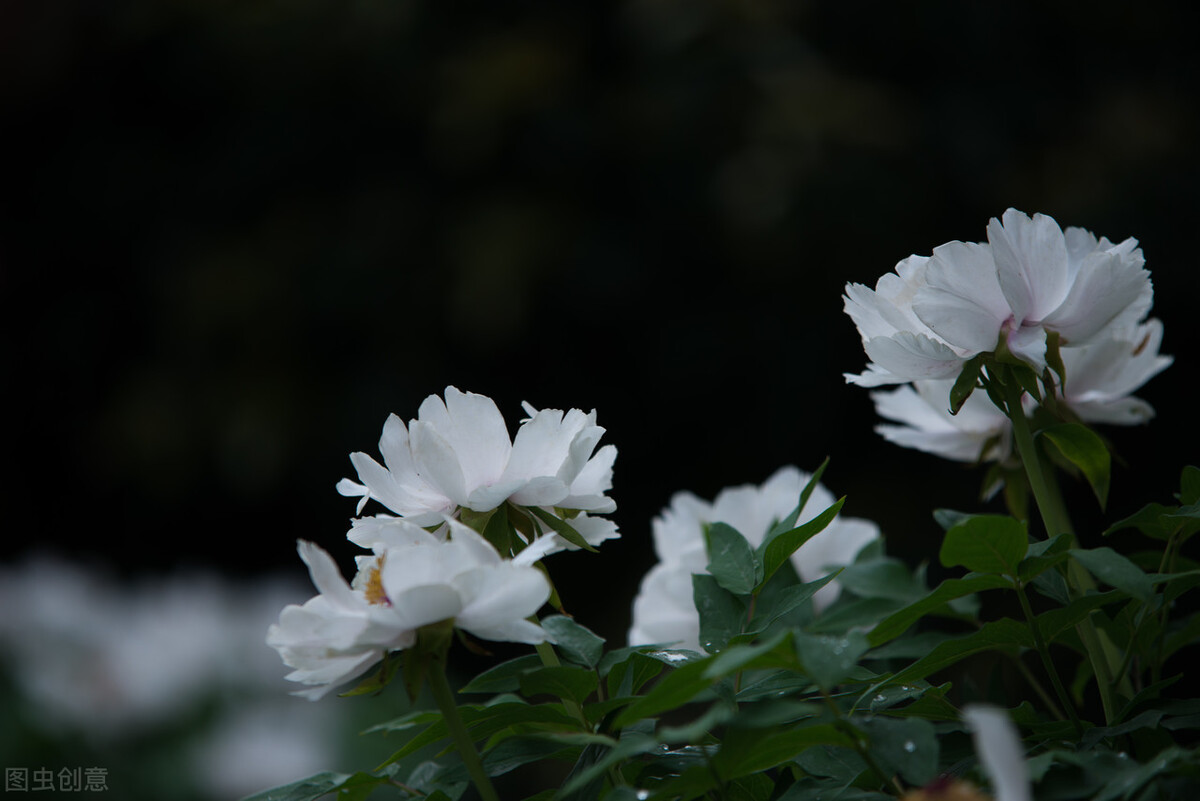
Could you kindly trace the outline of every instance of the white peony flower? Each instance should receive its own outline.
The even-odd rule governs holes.
[[[678,641],[683,648],[698,649],[699,617],[693,603],[691,575],[705,573],[708,561],[704,537],[705,525],[723,521],[740,532],[752,547],[759,547],[774,524],[792,512],[810,476],[793,467],[783,467],[760,486],[746,485],[723,489],[711,504],[688,492],[676,493],[669,506],[652,523],[655,548],[660,561],[644,578],[634,604],[633,621],[629,637],[630,645]],[[802,581],[811,582],[852,561],[863,546],[879,537],[878,527],[866,520],[838,517],[793,554],[792,561]],[[808,522],[835,502],[831,492],[817,484],[797,523]],[[818,611],[836,600],[839,589],[835,581],[818,591],[813,600]]]
[[[421,627],[453,618],[456,626],[484,639],[536,643],[547,640],[543,629],[528,620],[549,598],[550,588],[545,576],[526,559],[505,560],[485,539],[458,521],[448,521],[449,539],[441,540],[406,521],[393,519],[376,530],[375,555],[359,559],[359,574],[351,585],[346,582],[329,554],[314,544],[302,541],[298,547],[320,593],[302,606],[288,606],[268,632],[267,641],[294,670],[287,678],[313,687],[296,693],[317,700],[339,685],[361,676],[387,652],[412,646]]]
[[[699,617],[693,601],[692,574],[704,572],[704,568],[695,569],[679,562],[659,562],[643,578],[639,592],[634,601],[632,626],[628,634],[629,645],[677,643],[677,647],[699,651]]]
[[[1117,245],[1077,227],[1063,231],[1051,217],[1038,214],[1031,218],[1013,208],[988,224],[988,243],[951,242],[936,248],[930,258],[910,257],[897,266],[896,274],[882,276],[874,291],[857,283],[846,286],[845,309],[857,326],[871,362],[863,375],[847,375],[847,381],[865,386],[956,377],[964,360],[996,349],[1002,337],[1008,351],[1041,371],[1046,365],[1047,333],[1057,332],[1063,349],[1081,346],[1133,327],[1147,314],[1152,301],[1152,288],[1141,251],[1132,237]]]
[[[605,429],[596,425],[596,412],[526,409],[531,417],[520,426],[515,439],[511,441],[503,418],[492,399],[448,386],[443,399],[435,395],[428,397],[408,426],[394,414],[387,419],[379,445],[384,465],[362,452],[350,454],[360,482],[344,479],[336,486],[341,495],[361,497],[358,512],[373,498],[401,517],[422,526],[433,525],[463,509],[486,513],[509,500],[515,505],[607,513],[616,509],[615,502],[604,494],[610,489],[616,449],[610,445],[593,452]]]
[[[1032,792],[1028,768],[1025,758],[1025,751],[1016,728],[1005,710],[986,704],[969,704],[963,708],[962,718],[972,733],[976,753],[986,775],[990,780],[996,801],[1032,801]]]
[[[875,430],[892,443],[959,461],[1004,461],[1012,453],[1011,422],[983,393],[972,393],[956,416],[949,413],[949,397],[953,380],[921,381],[894,390],[873,392],[877,414],[897,424],[880,424]],[[1114,337],[1062,352],[1067,381],[1061,388],[1060,401],[1085,422],[1130,425],[1147,422],[1155,413],[1150,405],[1131,394],[1173,362],[1172,357],[1159,355],[1163,331],[1161,322],[1154,318],[1126,333],[1128,337]],[[1027,394],[1023,398],[1027,415],[1036,408],[1036,402]]]

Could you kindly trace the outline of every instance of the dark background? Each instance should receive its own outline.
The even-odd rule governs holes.
[[[619,3],[439,3],[396,0],[150,0],[9,3],[0,4],[0,101],[7,140],[0,190],[0,292],[5,398],[4,558],[48,549],[134,575],[202,564],[249,577],[277,567],[301,575],[294,539],[316,539],[348,563],[353,549],[342,538],[355,503],[333,491],[354,449],[372,452],[388,411],[412,418],[421,399],[450,385],[492,396],[514,426],[524,399],[538,406],[596,408],[618,450],[614,490],[623,537],[595,555],[560,555],[551,566],[569,607],[600,633],[623,639],[629,601],[652,559],[648,522],[680,488],[710,497],[724,485],[761,481],[785,462],[811,469],[831,455],[825,484],[883,527],[890,551],[914,563],[935,556],[934,506],[976,509],[980,472],[883,442],[867,392],[842,381],[866,362],[839,295],[847,280],[871,284],[900,259],[953,239],[984,240],[987,220],[1012,206],[1143,245],[1174,366],[1140,392],[1160,412],[1150,428],[1107,430],[1130,466],[1116,469],[1110,513],[1124,516],[1149,500],[1169,501],[1182,465],[1199,462],[1191,378],[1197,356],[1198,66],[1193,32],[1172,3],[761,2],[635,0]],[[1071,491],[1087,542],[1101,524],[1086,491]]]

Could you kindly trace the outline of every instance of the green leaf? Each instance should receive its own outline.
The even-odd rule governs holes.
[[[709,558],[707,569],[722,587],[735,595],[749,595],[761,581],[763,573],[763,565],[743,535],[731,526],[718,522],[709,527],[706,536]]]
[[[1027,625],[1009,618],[984,623],[979,630],[942,643],[934,648],[930,653],[895,674],[879,685],[911,683],[929,676],[977,653],[994,650],[1009,651],[1020,648],[1034,648],[1034,641]]]
[[[982,353],[964,362],[962,370],[953,384],[949,397],[950,406],[949,410],[951,415],[957,415],[963,405],[970,396],[979,385],[981,371],[986,354]]]
[[[642,732],[630,731],[623,733],[619,741],[600,757],[583,769],[573,774],[560,791],[560,796],[567,796],[586,786],[596,778],[602,775],[610,768],[634,756],[652,751],[659,747],[658,740]]]
[[[506,557],[514,551],[515,547],[523,544],[519,537],[514,536],[514,530],[508,519],[508,504],[505,503],[493,510],[487,519],[481,533],[483,537],[497,549],[499,553]]]
[[[1183,468],[1181,476],[1181,491],[1178,497],[1181,504],[1188,505],[1195,504],[1200,502],[1200,468],[1193,466],[1187,466]]]
[[[1070,551],[1071,556],[1098,579],[1139,599],[1148,602],[1153,594],[1152,581],[1148,575],[1127,558],[1110,548],[1105,547],[1094,549],[1074,549]]]
[[[370,673],[353,688],[338,694],[339,697],[349,697],[380,692],[389,684],[403,663],[403,659],[394,657],[390,654],[385,654],[378,670]]]
[[[939,508],[934,510],[933,515],[935,521],[944,531],[948,531],[956,525],[972,517],[972,514],[944,508]]]
[[[717,727],[723,724],[735,715],[738,711],[737,707],[723,700],[719,700],[711,705],[705,712],[688,723],[676,726],[660,726],[656,733],[659,740],[664,743],[690,743],[700,741]]]
[[[1011,374],[1015,377],[1020,387],[1039,403],[1042,401],[1041,389],[1038,382],[1038,377],[1035,371],[1026,364],[1022,363],[1010,366]]]
[[[831,778],[847,785],[852,782],[868,768],[865,762],[853,749],[824,745],[819,745],[807,749],[799,754],[796,761],[808,775]]]
[[[731,727],[713,761],[719,776],[733,778],[764,771],[795,759],[796,755],[808,748],[819,745],[852,746],[853,742],[848,735],[830,724],[815,724],[779,731],[775,728],[751,728]]]
[[[441,713],[433,710],[415,710],[406,714],[383,723],[374,725],[362,731],[361,734],[379,733],[386,734],[410,729],[419,726],[423,726],[441,719]]]
[[[741,690],[736,694],[736,700],[749,702],[766,699],[777,699],[783,696],[812,688],[813,684],[811,678],[798,672],[794,669],[772,671],[748,679]]]
[[[1024,558],[1028,548],[1028,536],[1024,522],[1007,516],[993,515],[976,515],[960,522],[947,531],[939,555],[942,565],[948,567],[960,565],[971,571],[981,573],[1017,576],[1019,563]]]
[[[331,793],[345,789],[378,786],[390,782],[389,778],[376,776],[360,772],[352,774],[335,773],[326,771],[289,784],[266,790],[247,797],[242,801],[313,801]]]
[[[1109,591],[1100,593],[1093,593],[1068,601],[1065,606],[1048,610],[1038,615],[1036,620],[1046,640],[1051,642],[1055,640],[1064,632],[1073,628],[1093,611],[1109,604],[1125,600],[1126,595],[1119,591]]]
[[[922,697],[932,686],[927,682],[922,681],[909,685],[898,685],[881,688],[862,694],[855,702],[854,708],[863,710],[869,714],[876,714],[892,707],[901,702]]]
[[[938,771],[939,748],[933,725],[925,719],[914,717],[899,719],[882,716],[875,717],[857,724],[870,738],[870,752],[883,767],[897,773],[909,783],[918,786],[925,785],[934,779]]]
[[[872,646],[878,646],[900,635],[921,618],[945,606],[950,601],[985,590],[1011,587],[1010,582],[997,575],[977,575],[958,579],[949,579],[944,581],[935,589],[923,598],[893,613],[882,621],[869,632],[868,637]]]
[[[503,775],[523,765],[553,759],[574,758],[575,753],[582,747],[546,738],[521,736],[507,738],[482,755],[482,761],[485,772],[490,776]],[[437,775],[438,783],[456,783],[470,780],[465,764],[452,764]]]
[[[896,559],[882,558],[851,564],[843,569],[839,578],[839,583],[850,592],[863,598],[883,598],[905,602],[911,602],[924,595],[926,588],[916,581],[912,573],[905,564]]]
[[[1171,507],[1156,503],[1152,503],[1143,507],[1137,512],[1113,524],[1103,532],[1103,536],[1108,536],[1115,532],[1129,528],[1135,528],[1145,535],[1155,539],[1166,540],[1177,527],[1175,524],[1164,520],[1165,516],[1177,511],[1179,507]]]
[[[576,666],[561,665],[557,666],[547,666],[523,673],[519,677],[521,693],[528,697],[542,694],[550,694],[564,700],[569,700],[582,704],[597,688],[599,679],[594,671]]]
[[[1065,387],[1066,377],[1066,369],[1061,354],[1061,333],[1057,331],[1046,331],[1046,352],[1045,357],[1047,366],[1057,374],[1060,385]]]
[[[748,627],[748,632],[760,632],[765,630],[776,621],[795,610],[814,596],[817,591],[828,584],[842,572],[839,570],[812,582],[788,587],[767,600],[766,593],[759,596],[754,617]]]
[[[1086,426],[1078,423],[1065,423],[1044,429],[1038,433],[1053,444],[1064,457],[1081,470],[1091,486],[1102,509],[1106,505],[1111,473],[1111,456],[1103,440]]]
[[[807,541],[826,528],[839,512],[845,500],[844,496],[811,520],[797,527],[781,533],[763,543],[758,549],[758,556],[763,568],[763,577],[759,585],[764,585],[786,560]]]
[[[566,659],[589,668],[595,668],[602,656],[605,640],[567,616],[551,616],[541,620],[541,626],[553,636],[555,645]]]
[[[708,678],[715,679],[749,667],[758,668],[795,668],[796,664],[789,648],[781,646],[791,633],[787,631],[781,631],[754,644],[742,644],[731,646],[711,660],[704,675]],[[769,658],[759,659],[770,654]]]
[[[1019,564],[1019,578],[1023,583],[1027,583],[1043,573],[1055,567],[1067,559],[1069,547],[1073,540],[1072,534],[1062,533],[1050,539],[1031,543],[1028,547],[1026,558]]]
[[[902,602],[887,598],[857,598],[845,596],[818,616],[806,629],[812,633],[833,634],[841,634],[852,629],[868,630],[904,606]]]
[[[764,543],[787,531],[795,528],[798,519],[831,460],[827,457],[812,475],[802,490],[796,507],[784,518],[771,527],[764,539]]]
[[[462,693],[493,693],[517,691],[520,687],[520,675],[528,671],[542,666],[542,662],[538,654],[528,654],[502,663],[480,674],[458,691]]]
[[[566,541],[582,549],[597,553],[597,549],[590,545],[569,522],[539,507],[522,507],[548,526]]]
[[[1179,650],[1200,640],[1200,612],[1186,619],[1182,626],[1172,630],[1164,639],[1159,660],[1164,661]]]
[[[806,672],[825,690],[829,690],[851,673],[860,658],[871,646],[865,633],[853,631],[841,636],[813,635],[798,631],[794,635],[794,643],[797,654]]]
[[[626,659],[613,666],[607,674],[607,686],[610,697],[623,697],[635,695],[647,682],[660,674],[665,666],[663,662],[640,653],[634,652]]]
[[[620,713],[614,723],[616,728],[623,728],[641,719],[651,717],[666,711],[675,709],[690,701],[710,686],[712,681],[705,676],[709,660],[698,660],[679,667],[661,679],[651,690]]]
[[[717,652],[726,646],[729,640],[741,632],[747,616],[745,606],[739,598],[721,586],[715,577],[705,574],[694,574],[692,578],[693,584],[693,600],[699,614],[700,624],[699,639],[703,648],[711,653]]]

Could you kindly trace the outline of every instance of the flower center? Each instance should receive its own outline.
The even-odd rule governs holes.
[[[387,596],[381,581],[381,571],[386,555],[381,555],[374,566],[368,569],[364,593],[365,598],[369,603],[386,606],[391,606],[390,600]]]

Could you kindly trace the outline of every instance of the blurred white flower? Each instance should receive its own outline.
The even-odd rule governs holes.
[[[988,223],[988,243],[951,242],[934,249],[931,258],[914,256],[899,263],[895,275],[884,275],[873,290],[855,283],[846,287],[845,309],[857,326],[871,362],[863,375],[847,375],[847,381],[867,386],[956,377],[964,360],[996,349],[1002,338],[1009,352],[1041,371],[1046,363],[1047,332],[1057,332],[1064,351],[1133,327],[1149,312],[1153,290],[1141,251],[1132,237],[1117,245],[1077,227],[1064,232],[1050,216],[1038,214],[1032,218],[1012,208]]]
[[[288,585],[278,580],[259,581],[254,587],[235,585],[217,576],[199,573],[118,583],[93,570],[58,560],[39,557],[16,567],[0,568],[0,654],[24,695],[37,705],[41,721],[57,729],[85,731],[104,738],[161,726],[219,691],[274,691],[279,680],[278,663],[262,645],[262,627],[294,594]]]
[[[964,707],[962,717],[972,734],[975,750],[985,774],[989,778],[996,801],[1030,801],[1032,794],[1029,773],[1018,731],[1005,710],[993,706],[981,704],[969,704]]]
[[[949,396],[953,380],[916,381],[910,386],[871,393],[878,415],[897,424],[879,424],[875,430],[891,442],[958,461],[1004,461],[1011,453],[1011,421],[981,392],[972,393],[956,416],[949,413]],[[1173,362],[1172,357],[1159,355],[1163,331],[1161,322],[1153,318],[1121,336],[1110,338],[1078,348],[1064,349],[1062,353],[1067,380],[1061,388],[1060,401],[1085,422],[1130,425],[1147,422],[1155,413],[1149,404],[1131,394]],[[1036,402],[1027,394],[1022,397],[1027,415],[1036,408]]]
[[[448,387],[442,397],[428,396],[408,426],[394,414],[386,421],[379,445],[383,466],[361,451],[350,455],[360,483],[344,478],[336,487],[343,496],[360,497],[358,514],[369,499],[374,499],[401,517],[422,526],[434,525],[464,509],[485,513],[508,501],[516,505],[608,513],[617,506],[605,493],[611,488],[615,446],[595,447],[605,430],[596,424],[596,412],[540,410],[524,405],[531,418],[524,421],[511,441],[503,418],[492,399]]]
[[[153,771],[165,760],[175,767],[167,774],[176,785],[193,787],[197,798],[227,799],[290,781],[336,759],[347,710],[342,706],[297,704],[279,694],[284,682],[278,656],[263,645],[262,632],[283,605],[302,596],[303,589],[279,577],[261,576],[242,582],[203,572],[119,580],[95,568],[41,556],[15,565],[0,565],[0,669],[11,681],[15,696],[4,697],[19,738],[25,724],[36,729],[32,743],[60,736],[64,747],[75,748],[81,737],[112,754],[112,769]],[[186,738],[179,740],[180,722],[189,721]]]
[[[504,560],[492,545],[468,527],[450,519],[448,540],[441,540],[411,523],[393,519],[374,542],[376,554],[359,560],[359,572],[352,585],[347,583],[328,553],[311,543],[301,541],[298,548],[320,593],[301,606],[286,606],[278,623],[268,629],[267,641],[293,671],[287,678],[311,687],[294,693],[316,700],[337,686],[361,676],[387,652],[412,646],[419,628],[452,618],[456,626],[484,639],[536,643],[547,639],[541,627],[527,620],[549,598],[550,588],[545,576],[526,558]]]
[[[761,486],[745,485],[723,489],[710,504],[689,492],[678,492],[652,525],[655,548],[660,561],[643,579],[633,610],[633,623],[628,637],[631,645],[680,641],[680,647],[698,649],[699,618],[693,603],[691,575],[705,573],[708,561],[704,537],[704,526],[720,521],[739,531],[753,548],[760,545],[773,525],[795,510],[801,492],[811,476],[789,466],[780,469]],[[878,527],[866,520],[838,517],[793,554],[791,560],[802,581],[810,582],[852,562],[861,549],[879,536]],[[834,503],[834,496],[818,483],[797,523],[808,522]],[[835,601],[840,591],[836,581],[819,590],[813,600],[818,611]]]
[[[633,622],[627,638],[630,645],[638,645],[674,643],[676,647],[699,651],[699,617],[693,601],[692,574],[705,572],[703,567],[695,569],[680,562],[659,562],[644,577],[633,605]]]

